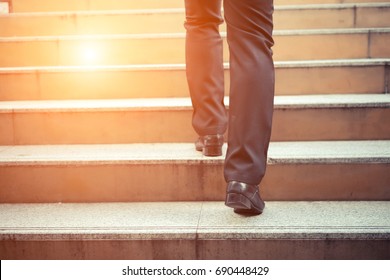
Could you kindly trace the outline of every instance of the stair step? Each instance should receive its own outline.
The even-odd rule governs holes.
[[[119,202],[224,200],[225,184],[223,177],[223,156],[210,158],[202,156],[201,152],[196,152],[193,144],[178,143],[162,144],[78,145],[0,146],[0,203],[46,202]],[[269,153],[269,166],[261,188],[263,197],[267,200],[390,200],[390,194],[390,141],[335,141],[325,142],[271,142]]]
[[[236,214],[220,202],[127,203],[79,204],[0,204],[0,259],[269,259],[389,259],[390,255],[390,201],[354,202],[267,202],[265,211],[261,216],[245,217]]]
[[[138,64],[179,63],[185,63],[185,33],[176,34],[113,35],[75,36],[19,37],[0,38],[0,53],[9,54],[15,52],[19,55],[4,55],[0,57],[0,67],[29,66],[82,65]],[[390,57],[390,27],[380,29],[356,29],[276,31],[274,35],[275,42],[274,53],[274,60],[303,60],[328,59],[381,58]],[[229,54],[226,39],[226,34],[223,34],[224,42],[224,60],[228,61]]]
[[[172,142],[192,142],[197,138],[191,126],[192,110],[190,98],[167,98],[155,99],[84,100],[36,101],[18,101],[0,102],[0,117],[1,129],[4,133],[0,134],[0,145],[57,144],[104,144],[127,143]],[[272,140],[276,141],[329,140],[359,140],[390,139],[390,128],[385,120],[390,118],[390,95],[382,94],[350,94],[340,95],[276,96]],[[228,100],[226,96],[225,103],[228,108]]]
[[[184,32],[184,26],[185,16],[183,8],[170,9],[124,10],[43,13],[19,13],[0,15],[0,36],[4,37],[19,36],[47,36],[97,34],[120,34],[143,33],[169,33]],[[316,29],[339,28],[363,28],[390,27],[390,3],[364,3],[360,4],[307,5],[285,6],[275,6],[274,25],[276,30],[291,29]],[[222,25],[221,30],[225,31],[225,25]],[[138,1],[122,1],[125,3]],[[110,4],[111,1],[104,1]]]
[[[386,0],[385,3],[361,3],[318,5],[301,5],[281,6],[279,14],[275,12],[274,25],[276,29],[301,29],[306,28],[310,29],[323,28],[350,28],[389,27],[390,21],[390,4]]]
[[[150,0],[133,1],[113,0],[108,1],[102,0],[69,0],[65,1],[59,0],[13,0],[12,10],[16,13],[35,12],[69,11],[77,11],[100,10],[123,10],[146,9],[169,8],[184,8],[184,1],[176,0],[166,0],[162,1]]]
[[[0,97],[2,101],[11,100],[81,99],[174,97],[188,97],[188,88],[185,73],[185,64],[148,64],[146,65],[120,65],[98,66],[60,66],[0,68]],[[354,59],[348,60],[289,61],[285,62],[276,62],[276,95],[282,95],[360,93],[384,93],[388,91],[388,73],[387,69],[390,59]],[[225,64],[226,82],[226,92],[228,92],[229,82],[228,77],[228,64]]]
[[[12,0],[13,12],[36,12],[67,11],[94,10],[139,9],[170,8],[184,8],[184,1],[178,0],[170,0],[158,1],[152,0],[132,1],[110,0],[112,1],[98,0],[69,0],[65,1],[59,0]],[[274,5],[309,4],[323,4],[346,3],[385,2],[387,0],[275,0]]]

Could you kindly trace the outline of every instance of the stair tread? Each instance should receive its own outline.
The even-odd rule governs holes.
[[[185,70],[185,63],[172,63],[170,64],[143,64],[121,65],[89,65],[67,66],[39,66],[17,67],[0,67],[0,74],[7,73],[23,73],[46,72],[84,72],[117,71],[161,71]],[[382,66],[390,63],[390,58],[381,58],[369,59],[363,58],[365,59],[339,59],[317,60],[282,61],[275,61],[275,68],[297,68],[320,67],[337,67],[360,66]],[[229,69],[229,63],[224,63],[224,68]]]
[[[162,32],[163,33],[150,33],[128,34],[98,34],[76,35],[42,35],[22,36],[0,37],[0,42],[22,42],[37,41],[80,40],[86,41],[89,40],[105,40],[128,39],[140,39],[185,38],[185,32],[166,33]],[[333,29],[329,28],[319,29],[304,29],[282,30],[276,30],[273,32],[274,36],[302,35],[343,34],[354,34],[377,33],[390,33],[390,27],[370,27],[368,28],[345,28]],[[226,32],[220,32],[222,37],[226,37]]]
[[[219,202],[175,202],[131,203],[27,204],[0,204],[0,240],[45,240],[86,239],[90,240],[135,239],[251,239],[311,239],[315,238],[350,239],[390,239],[390,201],[352,202],[341,201],[337,202],[322,201],[312,202],[267,202],[265,211],[262,215],[253,217],[245,217],[235,214],[228,208]]]
[[[217,157],[205,157],[200,153],[195,151],[193,144],[189,143],[155,143],[149,144],[137,143],[135,144],[106,144],[84,145],[35,145],[13,146],[0,146],[0,165],[37,165],[54,164],[58,165],[77,164],[107,164],[124,163],[128,164],[173,162],[180,163],[194,164],[202,162],[210,164],[223,162],[223,156]],[[316,163],[320,164],[341,163],[381,163],[390,164],[390,140],[379,140],[377,141],[331,141],[271,142],[268,155],[270,164],[295,164]]]
[[[138,111],[163,110],[192,110],[191,100],[188,96],[181,98],[150,98],[116,99],[68,100],[43,100],[21,101],[4,101],[0,102],[0,113],[19,112],[34,112],[95,111],[113,111],[134,110]],[[326,95],[302,95],[296,96],[292,95],[286,96],[275,96],[275,109],[284,108],[349,108],[372,107],[390,108],[390,95],[386,94],[328,94]],[[225,97],[225,103],[228,108],[229,102],[229,97]]]
[[[151,8],[149,9],[122,9],[100,10],[89,10],[67,11],[60,11],[38,12],[21,12],[5,14],[0,14],[0,16],[14,17],[37,16],[53,16],[84,15],[88,16],[95,15],[104,15],[127,14],[131,15],[138,14],[146,14],[177,13],[184,14],[184,8]],[[363,8],[371,8],[390,7],[390,3],[384,2],[376,2],[372,3],[344,3],[322,4],[309,4],[275,5],[275,10],[307,10],[320,9],[318,10],[327,9],[340,9]]]
[[[374,2],[372,3],[337,3],[311,4],[279,5],[275,5],[276,9],[285,10],[310,9],[336,9],[357,8],[366,8],[364,7],[370,8],[385,7],[389,7],[390,3],[386,2]]]

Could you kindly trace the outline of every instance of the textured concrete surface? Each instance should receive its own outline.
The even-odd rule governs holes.
[[[187,163],[204,161],[210,163],[214,162],[219,163],[223,162],[224,155],[217,157],[205,157],[200,153],[195,151],[193,144],[174,143],[164,144],[152,143],[154,144],[127,144],[105,145],[48,145],[26,146],[0,146],[0,165],[35,165],[56,164],[67,165],[71,163],[95,163],[99,164],[112,163],[118,163],[135,164],[146,161],[150,163],[157,162],[166,162]],[[343,163],[390,163],[390,141],[315,141],[313,142],[271,142],[269,152],[269,163]]]
[[[144,203],[70,204],[0,204],[0,229],[2,234],[6,232],[20,234],[20,238],[27,240],[31,238],[35,240],[57,239],[61,240],[72,239],[172,239],[194,239],[199,218],[201,204],[193,203],[177,202],[179,203]]]
[[[0,204],[0,240],[57,240],[148,239],[303,239],[383,239],[390,240],[390,201],[374,201],[372,202],[267,202],[264,214],[257,216],[244,216],[235,214],[231,209],[224,206],[223,202],[187,202],[141,203],[67,204]]]
[[[275,96],[275,109],[284,108],[359,108],[363,107],[370,108],[375,108],[379,107],[388,108],[390,107],[390,95],[382,94],[354,94],[340,95],[334,94],[336,95],[312,95],[290,96]]]
[[[348,238],[356,239],[363,238],[390,238],[390,217],[388,214],[390,210],[390,202],[267,202],[266,209],[260,217],[247,217],[234,214],[228,212],[217,203],[204,203],[202,211],[202,216],[199,223],[198,238],[203,239],[234,238],[232,239],[281,238],[292,239],[319,238],[335,238],[339,239]]]
[[[269,153],[269,163],[307,163],[311,162],[322,163],[334,163],[338,162],[353,163],[375,163],[390,163],[390,141],[328,141],[317,141],[313,142],[277,142],[270,146]]]

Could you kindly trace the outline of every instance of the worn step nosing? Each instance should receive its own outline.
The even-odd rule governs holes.
[[[154,229],[155,233],[151,230],[137,230],[135,231],[123,229],[113,230],[87,230],[83,229],[63,230],[49,230],[40,232],[39,230],[20,230],[10,231],[0,228],[0,241],[12,240],[15,241],[40,241],[81,240],[85,241],[92,240],[99,240],[104,241],[113,240],[117,241],[124,240],[170,240],[174,239],[189,240],[194,240],[211,239],[215,240],[222,239],[239,239],[243,238],[247,239],[275,239],[279,240],[284,239],[290,240],[297,239],[314,239],[319,240],[323,239],[368,240],[390,240],[390,227],[381,227],[368,229],[366,228],[357,228],[351,229],[340,227],[341,228],[326,231],[318,228],[303,228],[297,229],[293,232],[288,232],[289,228],[281,229],[265,229],[261,232],[253,233],[257,229],[247,230],[250,232],[239,232],[227,229],[219,228],[213,229],[203,228],[191,228],[173,229],[169,231],[166,229]]]
[[[135,164],[203,164],[218,165],[223,164],[224,156],[209,158],[195,151],[193,144],[185,143],[177,143],[161,144],[156,143],[152,144],[106,144],[84,145],[61,145],[29,146],[0,146],[0,166],[33,165],[86,165]],[[390,164],[390,140],[378,140],[376,141],[317,141],[287,142],[271,142],[268,157],[269,164],[384,164]],[[224,145],[224,155],[227,149]]]
[[[25,113],[78,112],[110,112],[133,111],[185,111],[192,110],[192,107],[190,98],[140,98],[138,99],[117,99],[95,100],[54,100],[32,101],[6,101],[0,102],[0,114],[5,113]],[[297,96],[275,96],[275,109],[321,109],[344,108],[390,108],[390,95],[384,94],[347,94],[343,95],[319,95]],[[224,103],[228,109],[229,106],[229,97],[225,97]]]
[[[275,6],[276,11],[277,10],[308,10],[335,9],[345,9],[366,8],[371,8],[390,7],[390,3],[382,2],[378,2],[374,3],[342,3],[336,4],[338,3],[332,4],[311,4],[289,5],[283,5]]]
[[[185,64],[177,63],[171,64],[148,64],[126,65],[101,65],[89,66],[91,65],[83,66],[48,66],[26,67],[4,67],[0,68],[0,74],[25,73],[40,73],[53,72],[57,73],[64,72],[100,72],[123,71],[181,71],[185,70]],[[291,61],[279,61],[275,62],[275,68],[304,68],[327,67],[347,67],[370,66],[388,66],[390,62],[390,58],[382,58],[378,59],[349,59],[327,60],[313,60]],[[224,68],[229,70],[229,63],[224,63]]]
[[[184,14],[185,12],[184,8],[168,8],[164,9],[131,9],[117,10],[119,9],[111,10],[92,10],[70,11],[64,11],[42,12],[26,12],[12,13],[0,15],[0,17],[22,18],[25,17],[40,17],[44,16],[51,17],[64,17],[69,18],[83,16],[90,16],[113,15],[144,15],[167,14]]]
[[[186,35],[182,32],[180,33],[154,33],[132,34],[109,34],[95,35],[91,34],[85,35],[70,35],[48,36],[24,36],[0,37],[0,43],[13,42],[33,42],[38,41],[42,42],[61,41],[85,41],[108,40],[124,40],[131,39],[135,40],[142,39],[150,40],[161,39],[184,39]],[[294,30],[275,30],[273,34],[276,36],[293,36],[300,35],[304,36],[317,35],[344,35],[367,34],[365,35],[374,34],[390,33],[390,28],[344,28],[342,29],[312,29],[304,30],[306,29]],[[221,36],[225,38],[226,36],[226,32],[220,32]]]
[[[184,8],[166,8],[164,9],[138,9],[110,10],[106,10],[86,11],[88,10],[80,11],[68,11],[38,12],[30,12],[12,13],[4,15],[0,15],[0,17],[7,17],[44,16],[67,16],[65,17],[79,16],[111,15],[121,14],[138,15],[166,14],[173,13],[179,13],[184,15]],[[347,9],[362,8],[382,8],[390,7],[390,3],[381,3],[352,3],[330,4],[311,4],[289,5],[276,5],[275,8],[276,11],[285,11],[308,10],[324,10],[328,9],[333,10]]]

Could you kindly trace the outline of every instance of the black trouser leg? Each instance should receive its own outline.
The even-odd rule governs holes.
[[[222,40],[219,31],[219,26],[223,21],[221,14],[221,0],[185,0],[186,14],[186,67],[187,79],[194,111],[193,116],[192,123],[195,130],[200,136],[219,134],[224,134],[227,128],[227,117],[225,107],[223,102],[224,94],[224,75],[222,49],[223,49]]]
[[[273,0],[224,0],[224,9],[230,55],[230,77],[231,81],[230,90],[229,121],[228,149],[225,162],[225,169],[224,173],[226,181],[238,181],[255,185],[259,184],[265,173],[268,147],[270,139],[273,113],[274,87],[274,68],[271,48],[273,44],[272,34],[273,26],[272,20],[273,6]]]

